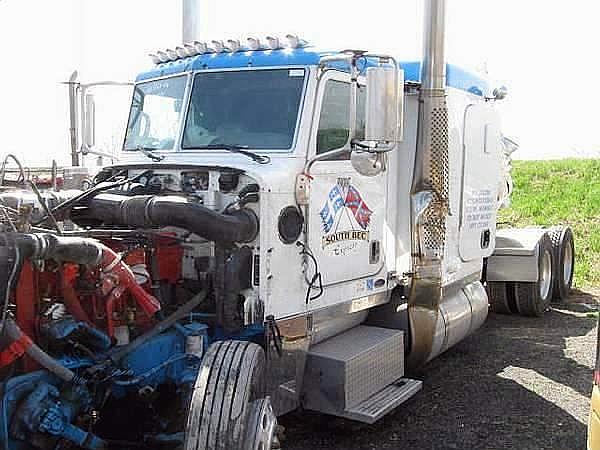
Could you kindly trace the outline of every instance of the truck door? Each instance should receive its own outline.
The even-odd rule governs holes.
[[[496,224],[496,216],[498,200],[498,186],[500,174],[499,170],[500,131],[499,117],[495,110],[484,104],[474,104],[467,107],[465,115],[464,130],[464,145],[463,149],[462,198],[460,216],[459,250],[462,261],[469,261],[490,256],[493,252],[495,244]]]
[[[365,278],[365,289],[373,289],[373,280],[368,278],[380,272],[384,265],[383,236],[386,199],[387,171],[373,177],[361,176],[352,168],[349,151],[343,155],[327,160],[315,162],[312,167],[308,224],[309,246],[318,262],[324,286]],[[348,143],[349,125],[350,86],[348,74],[331,70],[322,77],[317,95],[317,109],[311,143],[311,156],[346,147],[350,150]],[[366,88],[360,87],[358,95],[357,128],[359,136],[364,135],[365,105]]]

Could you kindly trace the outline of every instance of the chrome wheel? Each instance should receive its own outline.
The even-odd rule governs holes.
[[[269,397],[254,401],[250,404],[251,410],[251,416],[248,424],[247,437],[247,445],[245,450],[269,450],[273,448],[279,448],[279,442],[275,435],[277,420],[275,415]]]
[[[550,251],[545,251],[543,256],[542,263],[540,269],[540,278],[539,282],[540,296],[542,299],[546,299],[549,295],[552,284],[552,256]]]
[[[553,254],[553,249],[551,239],[547,234],[543,234],[539,239],[537,246],[538,247],[537,256],[538,275],[536,282],[514,282],[514,292],[513,290],[516,309],[520,314],[526,316],[539,317],[543,315],[550,305],[553,287],[556,276],[554,269],[555,260]]]
[[[569,285],[571,283],[573,267],[573,250],[571,245],[566,245],[564,249],[563,262],[563,280],[565,285]]]

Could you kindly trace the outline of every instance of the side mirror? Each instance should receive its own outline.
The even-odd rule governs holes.
[[[85,117],[84,122],[84,145],[85,149],[89,149],[95,146],[95,103],[93,94],[87,93],[85,96],[85,109],[84,113]]]
[[[366,98],[366,110],[365,141],[370,141],[376,144],[374,150],[384,151],[393,149],[398,141],[402,141],[402,135],[404,84],[404,72],[388,65],[368,68],[366,72],[367,91]]]
[[[357,150],[351,152],[351,163],[353,167],[360,175],[368,177],[373,177],[378,175],[386,169],[386,155],[381,152],[372,152]]]

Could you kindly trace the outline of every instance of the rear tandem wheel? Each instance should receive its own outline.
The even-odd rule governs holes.
[[[538,245],[538,280],[535,282],[514,282],[514,292],[516,307],[520,315],[540,317],[549,308],[552,297],[554,273],[553,266],[554,259],[552,256],[553,252],[552,245],[549,235],[545,234],[540,238]]]
[[[553,300],[558,301],[567,300],[572,285],[575,261],[575,254],[573,234],[570,227],[560,226],[551,229],[548,234],[552,243],[554,260]]]
[[[510,314],[517,313],[514,297],[512,294],[511,289],[513,289],[513,284],[508,282],[487,282],[487,289],[490,307],[490,308],[494,313],[503,314]]]

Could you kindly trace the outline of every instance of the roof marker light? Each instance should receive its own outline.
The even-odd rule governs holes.
[[[261,44],[259,39],[251,37],[250,37],[248,38],[247,39],[247,45],[250,50],[260,50],[261,48]]]
[[[198,52],[196,49],[194,44],[189,43],[185,43],[184,45],[185,51],[186,49],[187,56],[195,56],[199,53]]]
[[[281,48],[279,38],[276,37],[266,36],[266,38],[268,45],[269,49],[273,50]]]
[[[166,49],[166,53],[170,61],[175,61],[180,58],[179,57],[176,51],[172,49]]]
[[[167,62],[171,60],[170,59],[168,55],[165,52],[161,51],[157,51],[157,56],[159,59],[161,63]]]
[[[194,40],[193,44],[196,50],[199,54],[209,53],[208,45],[205,42],[195,41]]]
[[[283,49],[289,51],[294,49],[306,47],[308,45],[307,41],[300,38],[296,35],[291,34],[287,34],[284,42],[280,37],[266,36],[266,44],[263,44],[260,39],[252,37],[247,37],[247,44],[242,46],[239,40],[235,39],[227,39],[226,44],[221,40],[212,40],[210,46],[205,42],[199,41],[195,41],[178,46],[174,49],[167,49],[164,51],[158,51],[149,55],[154,63],[158,64],[195,56],[199,54],[213,54],[233,52]]]
[[[294,48],[301,48],[306,47],[308,43],[305,40],[301,39],[296,35],[289,34],[287,35],[286,36],[287,42],[289,47]]]
[[[237,52],[241,50],[241,45],[239,40],[228,39],[227,42],[232,52]]]
[[[228,51],[228,48],[224,45],[223,41],[217,40],[213,40],[211,41],[216,52],[219,53]]]

